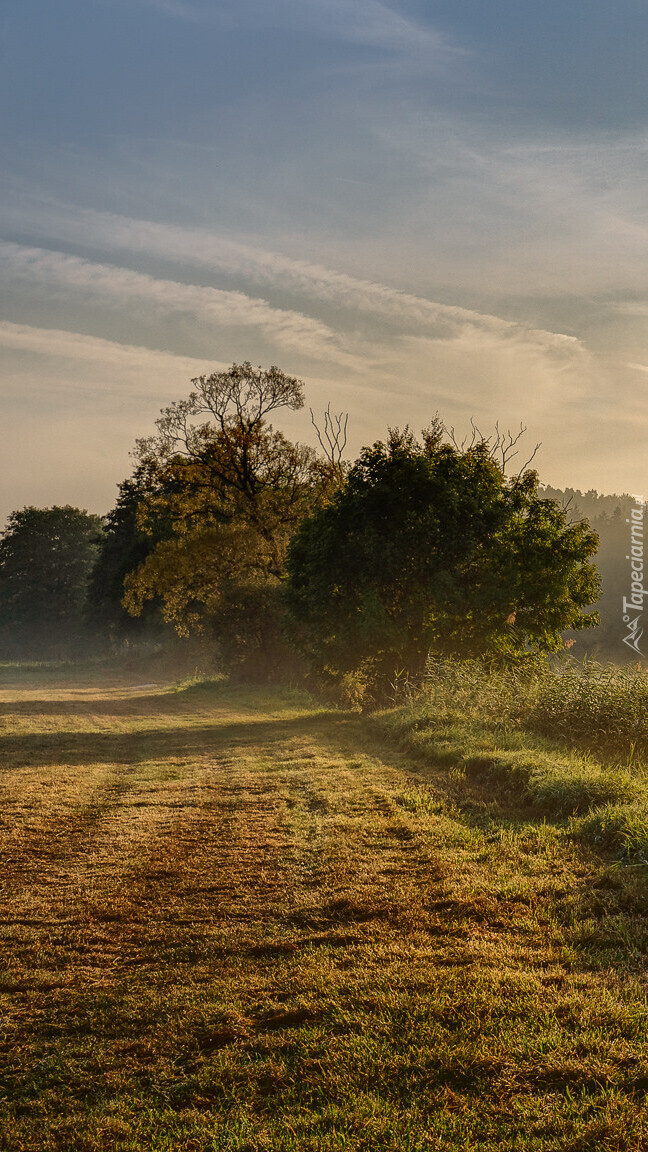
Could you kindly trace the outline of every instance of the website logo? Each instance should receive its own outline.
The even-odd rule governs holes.
[[[643,497],[633,496],[635,503],[626,522],[630,527],[630,553],[625,557],[630,563],[630,596],[623,596],[622,616],[623,622],[627,627],[627,635],[622,638],[622,642],[643,657],[639,642],[643,634],[642,619],[644,608],[644,598],[648,593],[644,586],[644,519],[646,503]]]

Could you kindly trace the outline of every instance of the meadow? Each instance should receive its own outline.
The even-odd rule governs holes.
[[[601,833],[612,810],[643,812],[642,748],[619,735],[614,753],[589,722],[566,733],[549,724],[549,686],[457,668],[437,670],[422,696],[375,716],[324,708],[300,691],[235,688],[222,681],[139,683],[115,672],[35,667],[0,669],[1,892],[0,1147],[7,1152],[160,1152],[164,1150],[510,1150],[640,1150],[648,1147],[647,875],[638,842]]]

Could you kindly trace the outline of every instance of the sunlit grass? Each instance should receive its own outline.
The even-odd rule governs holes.
[[[355,713],[321,709],[302,693],[233,689],[224,684],[47,686],[34,671],[28,685],[0,692],[2,788],[1,999],[3,1012],[0,1146],[8,1152],[262,1149],[463,1150],[644,1149],[648,1140],[645,963],[648,946],[645,871],[620,867],[573,839],[571,821],[528,797],[551,777],[552,747],[546,742],[536,763],[529,734],[509,732],[499,750],[492,730],[469,745],[470,725],[453,730],[449,710],[439,733],[440,756],[429,745],[433,714],[419,728],[411,752],[397,747],[408,731],[392,717],[389,737]],[[501,771],[466,761],[502,754],[513,767]]]
[[[555,671],[545,665],[492,671],[474,661],[440,663],[432,666],[422,690],[405,703],[376,717],[374,721],[417,757],[448,765],[451,774],[482,780],[483,785],[548,817],[583,817],[571,823],[573,832],[619,858],[638,863],[648,848],[645,831],[648,824],[648,673],[642,669],[569,663]]]

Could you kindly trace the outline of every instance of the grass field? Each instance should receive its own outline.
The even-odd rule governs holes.
[[[542,819],[520,792],[406,750],[356,713],[320,710],[300,694],[235,690],[224,685],[150,686],[34,669],[6,669],[0,679],[1,917],[0,1148],[5,1152],[307,1149],[478,1150],[648,1150],[647,956],[648,922],[646,868],[619,866],[572,837],[568,819]]]

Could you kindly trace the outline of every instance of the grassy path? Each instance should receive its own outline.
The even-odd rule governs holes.
[[[647,954],[646,881],[637,870],[615,871],[570,843],[563,830],[507,813],[451,776],[418,769],[352,714],[318,712],[298,697],[213,689],[67,685],[60,688],[26,684],[0,690],[0,1003],[0,1148],[8,1151],[265,1149],[648,1150]]]

